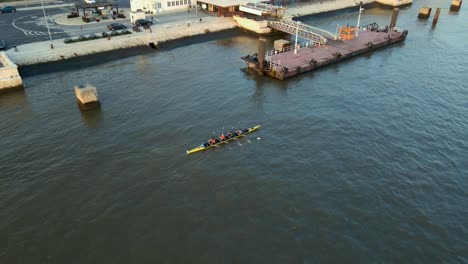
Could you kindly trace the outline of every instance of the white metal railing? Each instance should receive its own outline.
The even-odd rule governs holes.
[[[287,52],[293,50],[294,50],[294,45],[290,45],[280,50],[270,50],[266,52],[265,53],[265,60],[267,61],[271,61],[272,56],[277,54]],[[306,47],[309,47],[310,43],[308,42],[304,42],[299,44],[298,45],[298,49]]]
[[[268,64],[267,64],[269,69],[272,70],[276,71],[278,66],[280,65],[280,61],[276,61],[272,62],[268,62]]]
[[[285,19],[281,21],[271,21],[270,24],[271,27],[288,33],[295,34],[296,30],[298,29],[304,37],[308,38],[315,41],[316,39],[319,43],[320,41],[326,42],[326,39],[322,40],[315,36],[321,36],[319,37],[326,38],[335,40],[339,39],[337,35],[325,30],[319,29],[303,23],[289,19]]]
[[[316,33],[308,30],[300,26],[301,23],[297,23],[291,20],[286,20],[286,22],[278,21],[270,21],[269,23],[269,27],[288,33],[292,35],[296,35],[296,34],[300,37],[304,38],[317,43],[326,43],[327,39],[319,34]]]

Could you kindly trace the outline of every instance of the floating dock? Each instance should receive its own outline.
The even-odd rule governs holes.
[[[302,43],[298,45],[293,45],[278,50],[266,51],[263,57],[257,54],[245,56],[241,58],[246,62],[248,67],[255,70],[260,73],[282,80],[295,76],[299,74],[312,71],[327,65],[339,62],[348,58],[399,42],[404,41],[409,31],[393,28],[380,28],[375,23],[361,29],[358,33],[347,39],[343,38],[341,33],[339,39],[327,39],[326,43]],[[349,28],[348,36],[355,33],[356,28]],[[259,47],[259,54],[261,54],[262,47]]]

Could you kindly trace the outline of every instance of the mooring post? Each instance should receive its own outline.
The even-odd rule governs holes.
[[[429,18],[432,10],[432,8],[426,7],[422,7],[419,11],[418,18],[423,19],[425,19]]]
[[[460,9],[462,4],[462,0],[453,0],[450,7],[450,11],[453,11],[458,12]]]
[[[258,55],[257,53],[258,61],[258,67],[259,73],[263,75],[264,66],[265,56],[265,45],[266,39],[265,37],[261,37],[259,38]]]
[[[389,28],[392,29],[396,26],[397,17],[398,19],[399,8],[395,8],[394,7],[393,12]]]
[[[442,8],[437,8],[436,10],[432,24],[433,27],[437,25],[435,24],[437,24],[441,9]]]

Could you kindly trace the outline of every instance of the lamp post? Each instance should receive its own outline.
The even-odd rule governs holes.
[[[361,14],[364,9],[362,7],[362,2],[360,2],[359,11],[359,13],[358,18],[356,31],[355,36],[357,37],[358,35],[360,23]]]
[[[41,0],[41,3],[43,11],[44,17],[46,24],[46,26],[47,28],[50,41],[52,42],[52,36],[51,38],[50,28],[49,28],[46,14],[43,3],[43,0]],[[52,43],[51,44],[51,48],[53,48]]]
[[[195,5],[196,15],[196,20],[198,23],[198,5],[197,1],[195,1]]]
[[[298,47],[297,46],[298,38],[298,34],[300,21],[296,21],[296,30],[295,45],[294,54],[297,54]]]

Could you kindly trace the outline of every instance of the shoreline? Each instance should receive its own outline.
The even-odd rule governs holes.
[[[104,38],[68,44],[63,43],[65,39],[59,39],[51,41],[45,41],[32,43],[19,46],[15,49],[10,49],[5,52],[8,56],[19,68],[21,73],[27,76],[29,71],[38,72],[43,72],[35,69],[45,64],[51,65],[53,63],[60,65],[64,65],[68,62],[78,61],[82,62],[86,60],[86,64],[95,65],[103,62],[96,62],[89,58],[98,54],[111,56],[116,53],[125,54],[124,56],[131,56],[151,51],[151,48],[146,51],[143,50],[145,46],[149,46],[154,49],[169,49],[201,42],[208,41],[222,37],[233,32],[248,34],[233,18],[227,17],[209,17],[201,23],[188,24],[181,22],[175,26],[156,25],[149,30],[143,30],[143,32],[132,32],[132,34],[119,36],[113,36],[108,39]],[[299,9],[306,12],[293,17],[294,20],[311,16],[324,16],[338,12],[347,11],[355,7],[349,5],[351,0],[343,0],[330,5],[320,4],[310,4],[288,9],[290,14]],[[366,0],[364,6],[374,6],[379,4],[372,0]],[[320,6],[319,11],[313,8]],[[114,56],[118,59],[122,56]]]
[[[212,17],[205,20],[201,23],[190,24],[190,26],[181,23],[176,26],[167,27],[159,26],[154,26],[149,30],[145,30],[142,32],[134,32],[128,35],[114,36],[93,40],[65,44],[63,39],[59,39],[51,41],[45,41],[32,43],[19,46],[15,49],[10,49],[5,52],[12,61],[17,65],[21,67],[57,61],[65,61],[77,57],[82,57],[112,51],[117,51],[123,49],[147,46],[151,43],[156,46],[165,43],[170,43],[170,41],[191,38],[195,41],[199,41],[200,37],[204,39],[208,35],[214,33],[228,30],[238,28],[238,25],[230,18],[216,18]]]

